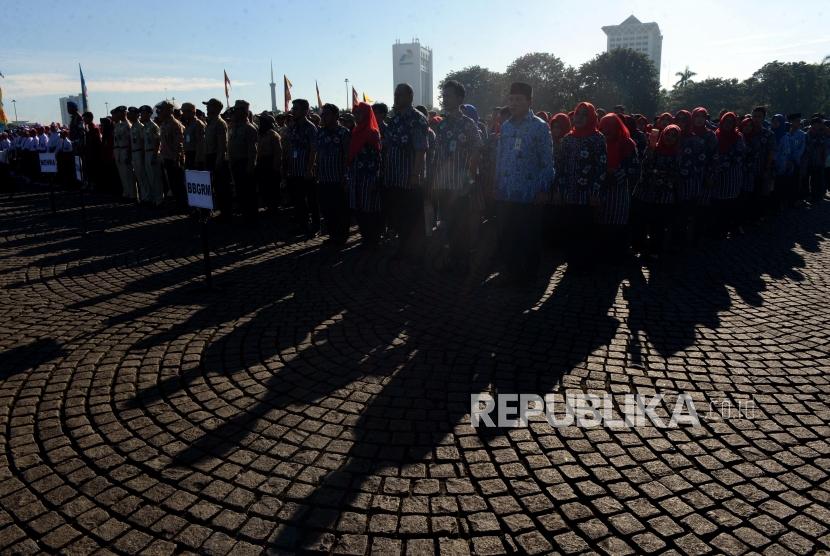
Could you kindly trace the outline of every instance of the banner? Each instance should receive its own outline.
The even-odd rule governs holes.
[[[75,177],[78,182],[82,182],[82,162],[80,156],[74,156],[75,166]]]
[[[48,173],[57,173],[57,165],[55,153],[39,153],[40,167],[40,172],[45,174]]]
[[[208,209],[212,210],[214,207],[211,182],[211,176],[210,172],[206,171],[186,170],[186,185],[188,205],[192,207]]]

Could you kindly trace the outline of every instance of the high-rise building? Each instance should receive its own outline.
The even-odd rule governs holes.
[[[78,107],[79,111],[82,110],[82,99],[80,94],[73,96],[59,97],[59,103],[61,115],[61,121],[64,126],[68,126],[70,121],[70,116],[67,107],[67,102],[74,102]]]
[[[635,16],[631,15],[619,25],[605,26],[601,28],[607,36],[607,51],[619,48],[627,48],[645,54],[653,63],[659,74],[661,67],[662,37],[658,24],[654,22],[641,23]]]
[[[429,108],[433,108],[433,69],[432,50],[420,44],[416,37],[411,43],[401,43],[397,40],[393,47],[393,87],[401,83],[407,83],[414,89],[413,105],[423,105]]]

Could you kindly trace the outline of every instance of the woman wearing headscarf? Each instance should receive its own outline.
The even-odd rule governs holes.
[[[737,116],[732,112],[725,112],[721,118],[716,133],[718,144],[714,159],[713,176],[713,199],[717,221],[715,225],[722,235],[737,228],[738,214],[737,200],[743,187],[744,160],[746,149],[743,137],[737,128],[738,124]]]
[[[552,186],[551,203],[544,209],[543,226],[543,236],[548,243],[559,245],[564,236],[566,220],[563,216],[562,200],[557,184],[560,177],[559,173],[562,166],[562,140],[569,132],[572,126],[570,118],[564,113],[558,113],[551,117],[548,123],[551,130],[555,174]]]
[[[647,148],[647,144],[648,142],[646,134],[640,130],[637,119],[631,115],[625,115],[622,117],[624,123],[629,131],[630,136],[637,147],[637,154],[640,161],[644,155]],[[642,118],[644,123],[645,126],[645,118]]]
[[[680,151],[682,131],[677,125],[670,124],[661,131],[655,149],[649,149],[644,159],[641,179],[635,191],[636,215],[634,235],[634,246],[643,254],[656,256],[664,250],[666,241],[666,233],[673,220],[677,191],[682,181],[680,170]]]
[[[681,132],[679,151],[680,160],[679,164],[680,180],[677,191],[677,213],[676,228],[678,232],[676,240],[684,239],[688,243],[692,242],[696,226],[695,208],[698,204],[702,194],[703,182],[703,174],[705,167],[705,147],[704,140],[693,132],[692,114],[687,110],[679,110],[675,116],[675,124],[680,128]]]
[[[571,119],[564,113],[557,113],[550,119],[549,124],[551,131],[553,146],[554,168],[557,170],[562,167],[562,139],[568,134],[572,127]],[[554,178],[554,192],[556,192],[556,181],[558,176]]]
[[[594,232],[593,227],[595,208],[599,206],[604,193],[607,168],[607,156],[605,139],[599,130],[597,114],[593,104],[586,102],[580,102],[575,109],[571,129],[561,142],[561,166],[555,170],[560,175],[556,182],[558,196],[565,208],[564,217],[572,232],[571,250],[570,257],[572,261],[585,262],[592,251]]]
[[[372,108],[368,103],[361,102],[352,110],[357,123],[351,133],[348,157],[349,205],[355,215],[364,246],[373,247],[377,245],[381,235],[383,220],[381,209],[381,199],[379,185],[381,162],[381,139],[379,127]]]
[[[276,215],[279,207],[282,163],[282,142],[276,126],[276,121],[273,116],[266,114],[259,117],[257,161],[255,168],[255,177],[260,194],[269,212]]]
[[[697,107],[692,112],[692,134],[703,141],[703,152],[704,158],[702,166],[695,167],[700,174],[699,178],[702,184],[695,210],[695,220],[702,232],[705,228],[710,234],[714,228],[714,210],[711,205],[713,192],[715,157],[718,147],[718,140],[715,134],[707,125],[709,117],[707,109],[703,107]]]
[[[609,113],[600,120],[599,129],[605,138],[607,157],[607,166],[605,178],[605,192],[598,213],[599,222],[603,229],[604,243],[612,251],[611,256],[615,258],[622,254],[628,245],[627,227],[629,220],[631,192],[639,177],[640,169],[635,142],[631,139],[629,130],[617,114]]]

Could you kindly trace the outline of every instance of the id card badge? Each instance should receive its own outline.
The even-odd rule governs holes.
[[[297,159],[298,157],[298,152],[295,148],[295,150],[293,150],[293,154],[292,155],[294,159]]]
[[[522,147],[522,141],[521,137],[516,137],[514,141],[513,151],[520,151]]]
[[[191,141],[191,136],[188,134],[186,134],[185,137],[185,141],[186,143],[190,143]]]

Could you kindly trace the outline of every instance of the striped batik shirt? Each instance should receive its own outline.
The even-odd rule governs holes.
[[[393,111],[389,119],[387,128],[383,140],[383,153],[384,187],[411,189],[410,177],[412,165],[417,152],[427,150],[428,145],[427,141],[428,129],[426,118],[412,107],[408,107],[400,111]]]
[[[343,126],[337,125],[331,128],[321,128],[318,132],[316,140],[317,158],[316,157],[318,183],[340,183],[344,181],[346,168],[345,162],[351,133]]]
[[[308,169],[309,160],[316,141],[317,133],[317,127],[307,119],[304,118],[297,121],[289,127],[285,135],[286,147],[284,154],[286,158],[286,176],[291,177],[305,177]]]
[[[430,160],[429,173],[434,189],[438,191],[461,191],[467,188],[474,176],[470,176],[470,160],[479,151],[483,143],[479,129],[475,122],[470,118],[459,113],[446,117],[437,124],[435,142],[430,152]]]

